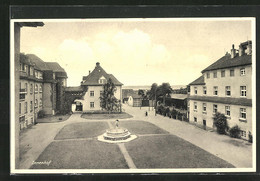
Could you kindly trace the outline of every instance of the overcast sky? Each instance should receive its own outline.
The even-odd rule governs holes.
[[[79,22],[49,22],[43,21],[46,25],[37,28],[25,27],[21,28],[21,52],[28,54],[35,54],[44,61],[57,62],[65,69],[68,75],[68,86],[79,86],[83,76],[88,75],[88,71],[94,69],[96,62],[99,62],[106,72],[112,74],[125,85],[150,85],[155,82],[159,84],[163,82],[168,82],[172,85],[187,85],[201,75],[201,70],[205,68],[218,59],[224,56],[225,52],[229,52],[233,43],[237,49],[240,43],[252,39],[251,28],[251,21],[242,19],[230,20],[225,20],[199,20],[191,19],[184,21],[177,19],[158,20],[142,19],[129,21],[124,19],[91,21],[83,20]]]

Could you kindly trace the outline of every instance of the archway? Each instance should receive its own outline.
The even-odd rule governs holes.
[[[81,111],[79,112],[83,111],[83,105],[82,100],[75,99],[77,100],[74,101],[75,105],[75,109],[71,111],[74,111],[72,112],[77,111],[75,112]],[[72,109],[73,109],[73,108],[72,107]]]

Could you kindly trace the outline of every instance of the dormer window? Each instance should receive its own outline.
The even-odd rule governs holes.
[[[107,81],[105,77],[103,75],[99,80],[99,84],[105,84]]]

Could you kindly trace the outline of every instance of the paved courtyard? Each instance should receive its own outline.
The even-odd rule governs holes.
[[[67,120],[63,122],[53,123],[40,123],[27,130],[21,134],[20,142],[21,158],[20,168],[24,169],[29,168],[59,168],[95,169],[108,168],[114,169],[137,168],[212,168],[251,167],[252,146],[245,141],[231,138],[203,130],[187,123],[165,117],[159,115],[155,116],[152,110],[148,111],[149,115],[145,118],[145,112],[149,108],[136,108],[124,106],[123,109],[134,117],[120,120],[120,126],[128,128],[130,132],[138,136],[137,139],[127,143],[114,144],[97,141],[97,137],[114,124],[114,119],[100,120],[87,119],[81,118],[81,114],[74,114]],[[37,163],[46,162],[51,162],[48,164],[32,164],[33,162]]]

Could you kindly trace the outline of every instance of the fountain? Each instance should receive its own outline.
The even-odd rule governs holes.
[[[107,130],[106,131],[106,132],[98,137],[99,142],[100,141],[112,143],[125,142],[131,141],[132,140],[138,137],[136,135],[132,135],[126,128],[120,127],[119,126],[119,122],[120,121],[116,120],[116,124],[115,128],[111,128]]]

